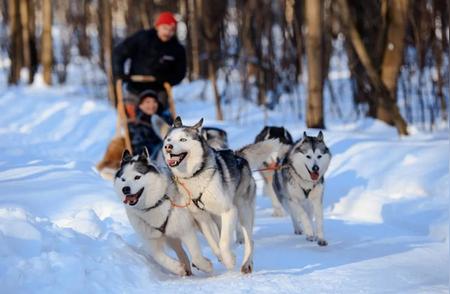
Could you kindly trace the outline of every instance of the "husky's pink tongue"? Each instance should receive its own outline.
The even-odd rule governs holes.
[[[319,178],[319,173],[317,172],[311,172],[310,175],[311,179],[315,181],[316,180]]]
[[[136,201],[136,196],[132,195],[133,196],[126,196],[124,200],[123,201],[124,204],[131,204]]]
[[[168,159],[167,162],[169,166],[173,166],[177,164],[178,162],[178,160],[176,159]]]

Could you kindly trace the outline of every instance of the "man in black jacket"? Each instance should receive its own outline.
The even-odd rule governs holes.
[[[176,21],[173,15],[169,12],[163,12],[157,18],[154,29],[139,31],[126,39],[115,47],[113,53],[113,72],[115,77],[123,79],[126,83],[127,94],[124,99],[126,104],[131,103],[137,105],[139,94],[144,91],[150,89],[157,92],[161,107],[158,111],[159,115],[170,124],[172,123],[168,107],[167,95],[163,86],[164,81],[173,86],[181,82],[185,75],[186,71],[186,59],[184,47],[179,42],[175,35],[176,29]],[[155,82],[133,82],[127,78],[131,75],[140,75],[151,76],[155,78]],[[125,63],[129,58],[131,62],[128,73],[125,73]]]

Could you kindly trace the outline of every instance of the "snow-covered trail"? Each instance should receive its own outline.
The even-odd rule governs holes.
[[[373,121],[360,122],[354,125],[334,125],[324,134],[333,154],[333,160],[327,175],[325,202],[325,235],[330,245],[323,249],[294,234],[289,218],[272,218],[269,198],[263,197],[259,186],[255,231],[255,273],[243,277],[237,270],[228,273],[218,262],[214,262],[215,272],[210,276],[200,273],[188,278],[179,278],[164,272],[148,258],[127,220],[122,206],[109,183],[100,178],[93,168],[102,155],[108,141],[114,133],[115,113],[106,103],[87,99],[77,88],[52,88],[30,87],[10,89],[0,95],[0,286],[1,293],[139,293],[154,290],[160,293],[189,292],[239,293],[243,292],[280,293],[448,293],[449,136],[448,130],[432,134],[417,134],[399,140],[394,130]],[[250,143],[263,126],[263,114],[256,108],[248,107],[244,124],[214,121],[214,108],[211,102],[196,99],[200,86],[194,83],[176,87],[177,109],[187,123],[193,123],[201,117],[206,117],[206,124],[226,128],[233,148]],[[272,124],[285,124],[296,139],[305,130],[300,123],[290,121],[279,112],[270,115]],[[211,252],[203,241],[204,253],[213,260]],[[237,247],[239,261],[242,257],[242,247]],[[255,175],[260,187],[262,181]]]

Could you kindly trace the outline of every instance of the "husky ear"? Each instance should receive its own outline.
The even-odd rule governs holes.
[[[183,123],[182,125],[182,121],[180,117],[181,116],[177,116],[174,121],[173,126],[175,128],[177,128],[182,127]]]
[[[191,127],[198,130],[202,127],[203,122],[203,118],[201,118],[199,122],[198,122],[194,125]]]
[[[318,140],[323,141],[323,135],[322,131],[319,131],[319,133],[317,137]]]
[[[132,157],[132,156],[129,150],[127,149],[126,148],[123,152],[121,161],[124,163],[131,161]]]
[[[303,134],[303,138],[304,140],[307,136],[307,134],[305,130]]]
[[[146,162],[149,157],[150,159],[149,153],[147,147],[144,147],[144,149],[140,155],[139,158],[139,160],[144,161]]]

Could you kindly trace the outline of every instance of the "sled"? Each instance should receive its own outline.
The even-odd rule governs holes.
[[[122,90],[123,81],[119,78],[116,82],[115,86],[117,98],[117,115],[116,132],[114,137],[109,144],[101,161],[96,166],[97,170],[104,179],[112,179],[115,172],[120,166],[120,162],[122,157],[123,151],[127,148],[131,153],[133,152],[128,128],[128,120],[127,113],[131,114],[135,112],[127,108],[123,100],[123,88]],[[163,84],[168,96],[169,109],[174,120],[176,116],[175,107],[172,90],[170,83],[166,82]],[[135,82],[150,82],[155,80],[154,76],[132,75],[129,79]]]

